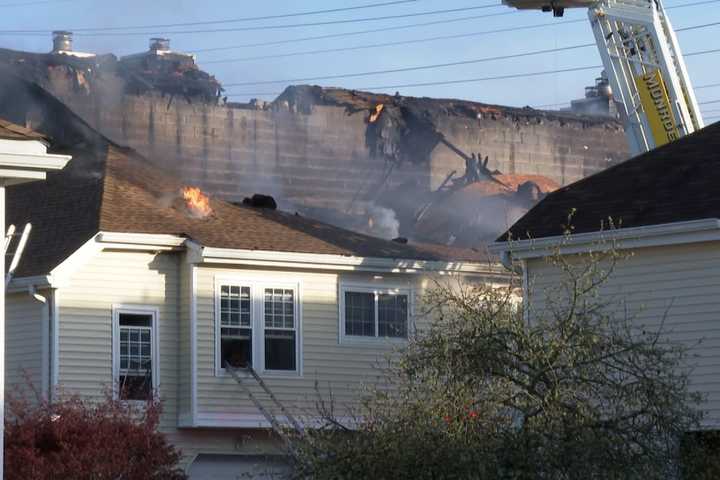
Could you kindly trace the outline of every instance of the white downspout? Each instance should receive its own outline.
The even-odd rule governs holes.
[[[501,252],[500,257],[501,264],[509,271],[519,275],[523,275],[524,270],[521,265],[516,265],[513,261],[510,251],[505,250]]]

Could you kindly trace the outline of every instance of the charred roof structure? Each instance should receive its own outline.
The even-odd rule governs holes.
[[[272,103],[229,104],[218,100],[223,88],[211,75],[198,69],[193,56],[172,50],[167,39],[153,38],[148,51],[118,59],[112,55],[96,55],[73,51],[70,32],[56,32],[54,52],[45,54],[0,50],[0,115],[42,132],[53,130],[73,146],[88,136],[75,133],[89,127],[117,145],[126,145],[165,170],[174,172],[185,184],[196,185],[215,197],[237,204],[257,193],[272,196],[279,210],[296,211],[343,228],[388,239],[404,237],[417,242],[435,242],[447,248],[478,246],[497,235],[548,191],[601,170],[626,158],[627,147],[622,128],[615,119],[562,112],[500,106],[460,100],[421,98],[312,86],[291,86]],[[66,128],[67,118],[48,107],[47,97],[72,110],[85,125],[81,128]]]
[[[52,151],[73,155],[73,164],[61,172],[49,174],[47,182],[11,187],[8,191],[8,222],[20,224],[32,221],[35,228],[17,275],[30,276],[48,272],[98,232],[168,234],[185,236],[204,246],[223,248],[327,254],[362,257],[432,260],[481,260],[486,257],[479,251],[397,243],[345,230],[295,214],[265,208],[237,205],[215,198],[208,198],[208,210],[200,215],[194,213],[183,198],[183,191],[188,188],[181,180],[152,164],[132,149],[119,146],[91,128],[75,115],[48,95],[40,99],[47,100],[58,121],[47,124],[44,134],[52,137],[60,133],[52,143]],[[3,121],[0,132],[42,138],[46,136]]]
[[[555,191],[546,198],[512,226],[512,237],[517,239],[549,237],[563,235],[568,214],[573,212],[572,229],[574,234],[596,232],[604,227],[629,228],[705,219],[716,218],[720,201],[717,185],[720,175],[720,123],[715,123],[681,139],[631,159],[623,163]],[[498,241],[505,241],[509,237],[507,232]]]
[[[219,82],[211,75],[199,69],[193,55],[170,50],[169,39],[152,38],[148,51],[119,59],[113,54],[100,55],[73,51],[72,32],[56,30],[53,34],[53,50],[48,53],[34,53],[0,49],[0,66],[10,69],[20,76],[59,94],[107,95],[117,92],[138,95],[154,93],[174,99],[176,96],[190,102],[217,103],[221,96],[222,88]]]

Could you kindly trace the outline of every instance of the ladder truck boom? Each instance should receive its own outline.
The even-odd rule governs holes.
[[[696,131],[704,126],[703,121],[675,33],[660,0],[503,0],[503,4],[520,9],[536,9],[551,12],[556,16],[562,16],[565,8],[587,7],[589,18],[606,73],[610,82],[630,146],[631,154],[636,155],[665,144]]]

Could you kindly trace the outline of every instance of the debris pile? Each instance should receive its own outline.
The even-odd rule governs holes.
[[[195,56],[170,50],[168,39],[160,38],[151,38],[149,51],[143,53],[127,56],[120,59],[117,71],[118,75],[125,80],[126,88],[126,93],[142,95],[152,91],[156,91],[171,97],[180,96],[190,103],[196,98],[206,103],[217,103],[221,96],[223,89],[215,77],[199,69],[195,62]]]

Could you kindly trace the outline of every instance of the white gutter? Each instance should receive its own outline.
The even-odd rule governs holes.
[[[627,249],[674,245],[714,241],[720,241],[720,218],[709,218],[705,219],[645,226],[576,234],[568,236],[553,236],[527,240],[493,243],[487,249],[492,253],[507,257],[511,256],[513,260],[546,257],[556,253],[569,254],[587,252],[588,250],[601,251],[611,248]]]
[[[399,259],[290,252],[204,247],[189,239],[175,235],[102,232],[95,238],[106,248],[135,248],[165,250],[186,248],[193,258],[192,263],[227,264],[237,264],[270,267],[318,269],[353,271],[391,272],[405,273],[430,272],[449,273],[453,272],[466,273],[505,273],[498,265],[482,262],[457,261],[453,262],[439,261],[427,261],[412,259]]]
[[[200,252],[203,263],[232,263],[249,265],[342,270],[353,271],[369,271],[405,273],[428,272],[497,273],[502,271],[497,266],[488,263],[459,261],[454,262],[366,257],[347,256],[341,255],[251,250],[204,247]]]

